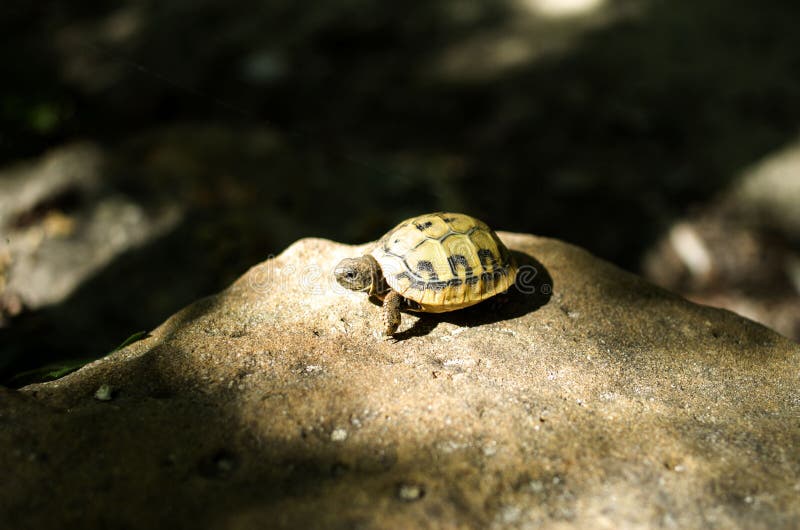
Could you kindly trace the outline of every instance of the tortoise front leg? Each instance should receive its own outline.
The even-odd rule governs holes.
[[[401,314],[400,309],[404,298],[394,290],[390,290],[388,294],[385,297],[383,303],[383,319],[385,327],[384,334],[390,336],[396,332],[401,322]]]

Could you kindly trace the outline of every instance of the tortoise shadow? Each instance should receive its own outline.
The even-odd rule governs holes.
[[[411,327],[396,334],[392,337],[396,342],[427,335],[437,327],[442,321],[464,327],[476,327],[521,317],[537,310],[549,302],[553,291],[553,279],[543,264],[527,253],[511,250],[518,267],[517,277],[514,285],[505,293],[496,296],[470,307],[446,313],[416,313],[407,311],[403,313],[418,315],[418,319]]]

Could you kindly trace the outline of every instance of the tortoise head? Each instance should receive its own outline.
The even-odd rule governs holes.
[[[356,258],[348,258],[344,259],[338,263],[334,270],[334,274],[338,283],[348,289],[355,291],[363,291],[372,293],[376,286],[380,272],[379,266],[377,262],[372,256],[368,255]]]

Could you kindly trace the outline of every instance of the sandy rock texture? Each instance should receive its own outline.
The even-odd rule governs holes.
[[[380,338],[380,309],[357,294],[336,289],[330,273],[338,260],[365,250],[318,239],[299,240],[279,256],[254,267],[223,293],[198,301],[172,317],[147,337],[56,382],[3,391],[0,403],[0,518],[15,528],[74,527],[291,528],[798,528],[800,517],[800,345],[730,312],[694,305],[563,242],[526,235],[500,233],[525,270],[523,291],[455,313],[418,317],[405,314],[398,341]]]

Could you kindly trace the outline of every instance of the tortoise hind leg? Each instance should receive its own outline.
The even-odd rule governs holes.
[[[383,321],[385,326],[384,335],[391,336],[396,332],[401,322],[401,314],[400,309],[404,298],[394,290],[390,290],[388,294],[385,297],[383,303]]]

